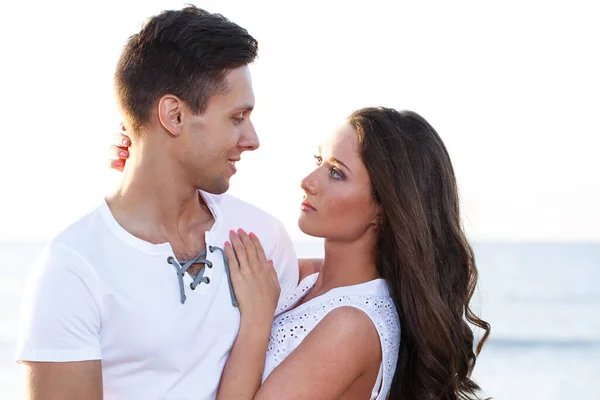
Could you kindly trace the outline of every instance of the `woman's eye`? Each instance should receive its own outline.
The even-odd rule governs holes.
[[[332,167],[330,171],[330,176],[335,179],[342,179],[344,178],[343,174],[337,169],[338,168]]]
[[[314,156],[314,157],[316,161],[317,166],[320,166],[322,162],[322,160],[321,156],[315,155]]]

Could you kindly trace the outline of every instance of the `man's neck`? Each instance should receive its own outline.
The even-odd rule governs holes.
[[[130,150],[131,155],[124,170],[122,179],[116,191],[106,199],[114,217],[121,226],[135,236],[152,243],[170,242],[179,248],[193,248],[193,244],[197,245],[197,241],[214,222],[212,214],[198,191],[189,181],[173,161],[164,152],[148,151],[151,149],[135,148]],[[159,157],[152,157],[151,153]]]

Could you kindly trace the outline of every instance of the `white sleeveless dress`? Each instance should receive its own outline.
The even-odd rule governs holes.
[[[272,328],[266,359],[263,377],[263,383],[272,371],[290,354],[329,312],[339,307],[348,306],[357,308],[364,312],[371,320],[376,328],[379,335],[382,352],[382,361],[376,383],[373,388],[370,400],[384,400],[388,394],[396,367],[400,341],[400,327],[398,314],[386,283],[384,279],[377,279],[361,284],[343,287],[335,288],[325,294],[312,299],[294,309],[287,311],[301,300],[315,284],[319,273],[304,278],[296,290],[291,294],[277,311]]]

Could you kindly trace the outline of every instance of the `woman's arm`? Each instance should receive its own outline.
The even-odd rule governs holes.
[[[253,399],[260,386],[265,363],[265,357],[269,340],[270,328],[270,324],[268,330],[259,328],[249,322],[242,322],[239,332],[226,364],[222,375],[217,397],[217,400],[236,400]]]
[[[226,243],[225,252],[229,263],[232,282],[240,307],[241,323],[239,332],[225,367],[217,396],[217,400],[288,399],[338,399],[358,378],[371,371],[378,371],[381,358],[379,336],[369,317],[361,311],[352,307],[341,307],[330,312],[303,341],[270,375],[262,387],[260,386],[274,313],[279,292],[275,271],[266,259],[258,238],[254,235],[239,231],[230,235],[232,245]]]
[[[323,400],[338,399],[362,376],[373,371],[373,382],[369,382],[368,393],[372,389],[382,358],[379,336],[375,327],[368,316],[358,309],[351,307],[341,307],[332,311],[323,319],[292,353],[273,371],[253,398],[259,400],[273,400],[277,399],[296,400]]]
[[[247,234],[240,229],[237,234],[231,230],[230,234],[231,244],[227,242],[224,246],[229,265],[231,280],[239,307],[241,319],[239,332],[228,359],[223,372],[217,398],[219,400],[229,399],[234,400],[252,399],[260,386],[271,328],[280,290],[276,272],[272,265],[266,258],[265,253],[257,237],[253,233]]]

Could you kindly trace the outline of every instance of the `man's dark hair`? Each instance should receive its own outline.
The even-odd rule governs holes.
[[[130,37],[120,57],[115,73],[114,80],[117,99],[127,122],[128,131],[139,132],[149,120],[152,106],[164,95],[172,94],[186,102],[194,113],[199,114],[205,111],[209,100],[213,95],[226,91],[225,78],[230,70],[244,66],[254,61],[257,56],[258,46],[257,41],[244,29],[219,14],[213,14],[192,5],[177,11],[164,11],[148,20],[139,33]]]

